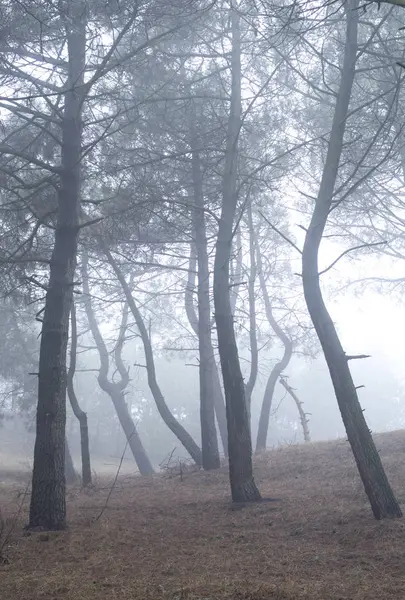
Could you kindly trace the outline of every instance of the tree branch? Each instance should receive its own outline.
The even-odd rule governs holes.
[[[297,251],[302,255],[302,252],[295,243],[286,236],[277,228],[266,218],[260,210],[259,212],[260,216],[264,219],[269,226],[277,233],[289,244]]]
[[[385,245],[387,244],[386,240],[381,242],[369,243],[365,243],[348,249],[343,252],[326,268],[320,272],[319,271],[319,276],[320,276],[324,274],[334,267],[340,259],[349,253],[356,250],[368,247],[372,247],[380,245]]]
[[[60,174],[62,170],[61,167],[56,167],[42,161],[30,155],[20,151],[13,149],[12,147],[5,144],[0,144],[0,154],[10,155],[19,158],[35,165],[41,168],[49,171],[53,173]]]

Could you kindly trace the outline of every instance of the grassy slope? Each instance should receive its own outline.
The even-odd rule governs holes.
[[[158,599],[187,600],[210,600],[224,598],[243,600],[329,600],[385,600],[405,598],[405,520],[377,522],[372,518],[346,442],[291,447],[267,453],[256,461],[256,478],[264,495],[279,498],[278,502],[257,504],[236,510],[230,506],[226,468],[214,473],[189,472],[182,481],[177,477],[156,476],[152,479],[122,479],[114,490],[107,509],[99,520],[94,521],[105,501],[109,489],[101,484],[94,490],[85,492],[74,488],[69,491],[69,530],[61,533],[22,535],[21,529],[25,519],[25,505],[4,552],[10,563],[0,566],[0,596],[2,600],[115,600]],[[405,502],[405,431],[376,436],[392,483],[401,502]],[[19,482],[0,487],[0,504],[4,516],[11,517],[16,507],[16,494],[25,487]]]

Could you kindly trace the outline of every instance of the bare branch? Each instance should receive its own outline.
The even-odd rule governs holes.
[[[258,211],[261,216],[272,229],[277,233],[300,254],[302,255],[302,252],[295,243],[291,240],[276,227],[265,217],[261,211]]]
[[[326,268],[320,272],[319,271],[319,276],[323,275],[324,274],[334,267],[342,257],[353,251],[365,248],[373,247],[381,245],[385,245],[387,244],[386,240],[381,242],[369,243],[365,243],[348,249],[343,252]]]
[[[60,174],[62,170],[61,167],[58,167],[50,165],[37,158],[36,157],[15,149],[5,144],[0,144],[0,154],[10,155],[19,158],[35,165],[45,170],[47,170],[53,173]]]

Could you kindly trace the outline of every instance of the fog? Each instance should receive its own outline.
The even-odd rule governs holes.
[[[156,600],[405,598],[404,558],[405,470],[405,321],[403,314],[405,243],[405,0],[368,2],[324,0],[4,0],[0,8],[0,599]]]
[[[405,383],[403,374],[405,325],[400,300],[396,295],[363,287],[360,292],[353,293],[354,286],[347,284],[358,280],[369,272],[378,273],[379,263],[375,257],[367,256],[345,265],[339,271],[337,280],[346,284],[338,290],[328,289],[329,307],[348,353],[371,355],[365,359],[353,361],[351,367],[356,386],[361,386],[359,396],[368,424],[374,433],[402,428],[405,422]],[[93,349],[79,352],[75,382],[76,392],[82,407],[88,414],[92,468],[99,474],[115,472],[124,456],[120,469],[125,473],[136,473],[137,469],[110,399],[97,383],[99,356]],[[130,377],[126,400],[148,454],[156,469],[164,468],[168,459],[190,461],[190,457],[161,419],[148,386],[146,369],[140,365],[144,362],[142,345],[137,337],[130,336],[125,345],[124,360],[129,367]],[[317,347],[317,356],[294,356],[284,374],[302,402],[308,416],[311,441],[317,441],[346,437],[327,367],[322,354]],[[178,352],[158,349],[155,360],[159,383],[170,409],[200,444],[199,388],[197,351]],[[28,411],[22,413],[19,404],[13,408],[9,382],[5,379],[3,385],[0,448],[3,469],[29,471],[32,466],[32,457],[35,434],[35,397],[33,388]],[[267,444],[268,448],[303,443],[303,435],[295,403],[279,383],[273,399]],[[260,352],[259,373],[252,399],[252,440],[256,435],[258,418],[267,378],[281,350],[275,340],[273,346]],[[79,424],[67,403],[67,435],[76,468],[80,469],[80,437]],[[104,336],[114,343],[116,330],[109,319],[99,321]],[[244,371],[248,372],[249,354],[244,345],[240,349]],[[160,345],[167,346],[170,338],[170,326]],[[82,342],[84,346],[91,345],[88,339]]]
[[[0,453],[3,469],[33,470],[30,523],[56,529],[66,526],[65,478],[71,456],[85,488],[94,477],[119,470],[147,475],[166,468],[169,460],[193,463],[207,471],[220,468],[220,458],[229,457],[232,501],[260,500],[260,492],[254,480],[252,455],[283,446],[347,437],[376,518],[400,515],[399,506],[392,493],[371,434],[404,427],[405,382],[403,377],[405,324],[402,315],[405,156],[402,70],[402,23],[392,7],[360,19],[357,4],[336,8],[336,18],[325,3],[297,6],[242,2],[106,3],[81,1],[29,8],[23,3],[10,3],[4,11],[4,69],[0,71],[0,213],[2,232],[0,243],[0,340]],[[43,486],[47,489],[47,511],[43,511]]]

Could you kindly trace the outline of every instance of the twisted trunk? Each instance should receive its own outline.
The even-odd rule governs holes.
[[[191,436],[172,414],[166,403],[157,381],[152,347],[146,327],[141,314],[136,304],[129,286],[120,268],[102,239],[98,238],[99,243],[115,273],[121,285],[129,307],[134,318],[143,343],[147,370],[148,384],[153,396],[158,410],[163,420],[169,428],[179,440],[198,466],[202,466],[202,454],[200,449]]]
[[[129,382],[129,374],[122,361],[121,356],[122,349],[124,344],[128,313],[127,305],[124,307],[118,340],[115,353],[116,365],[120,375],[120,381],[113,382],[108,379],[109,365],[109,354],[103,338],[100,332],[93,310],[88,282],[87,263],[87,256],[83,255],[82,268],[83,289],[85,308],[89,326],[97,347],[100,359],[100,366],[98,376],[98,382],[102,390],[106,392],[112,401],[121,426],[123,430],[132,453],[141,475],[147,476],[153,474],[153,467],[148,457],[126,404],[124,391]]]

